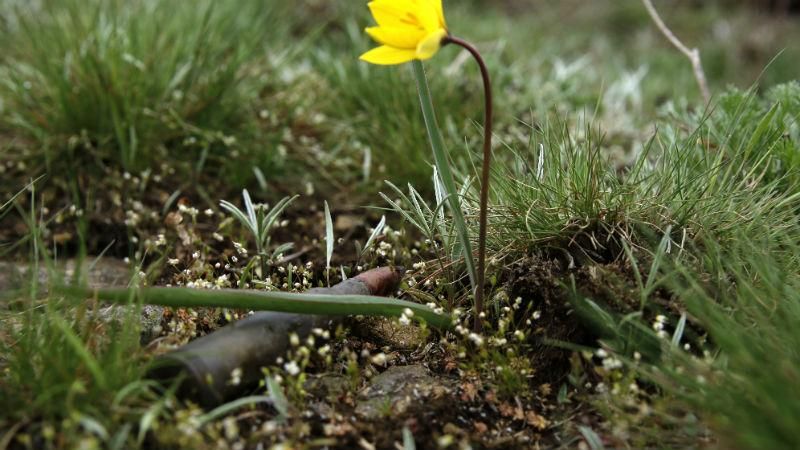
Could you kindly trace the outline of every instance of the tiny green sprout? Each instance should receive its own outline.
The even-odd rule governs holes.
[[[243,211],[228,201],[220,200],[220,206],[227,211],[241,223],[253,236],[261,266],[261,276],[266,277],[266,265],[268,260],[267,253],[271,243],[271,231],[282,212],[299,196],[284,197],[270,210],[264,205],[257,205],[252,202],[249,192],[245,189],[242,194],[246,211]],[[272,256],[285,252],[292,248],[292,243],[287,243],[276,248]]]

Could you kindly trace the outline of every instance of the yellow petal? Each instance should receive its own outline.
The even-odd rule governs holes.
[[[439,22],[441,27],[447,29],[446,21],[445,18],[443,8],[442,0],[429,0],[433,3],[438,16]]]
[[[412,26],[421,28],[422,26],[411,12],[413,9],[409,0],[402,0],[395,2],[388,0],[376,0],[367,4],[373,17],[379,26],[398,27]]]
[[[426,32],[431,33],[442,27],[440,22],[438,13],[435,6],[431,0],[416,0],[415,8],[413,13],[417,18],[419,22],[425,30]]]
[[[423,60],[431,58],[441,47],[442,40],[447,36],[447,31],[443,28],[439,28],[439,29],[427,35],[417,46],[415,54],[417,59]]]
[[[374,18],[380,26],[416,26],[430,33],[443,26],[438,9],[437,4],[440,0],[374,0],[368,4]]]
[[[380,65],[392,65],[406,63],[416,58],[416,51],[413,49],[400,49],[384,45],[373,49],[361,55],[360,59],[369,63]]]
[[[365,30],[374,40],[381,44],[387,45],[392,47],[406,49],[416,49],[420,41],[425,37],[425,33],[420,29],[412,27],[396,27],[382,26],[380,27],[370,27]]]

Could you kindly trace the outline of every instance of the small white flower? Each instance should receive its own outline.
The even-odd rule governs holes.
[[[236,242],[233,242],[234,247],[238,254],[242,255],[243,256],[247,256],[248,252],[246,248],[240,243]]]
[[[492,337],[494,338],[490,338],[491,344],[494,346],[499,347],[503,346],[507,344],[507,339],[505,338],[496,338]]]
[[[613,370],[618,369],[622,367],[622,363],[619,359],[611,357],[612,358],[605,358],[602,363],[603,363],[603,367],[607,370]]]
[[[295,361],[289,361],[288,363],[284,364],[283,368],[285,369],[288,374],[293,376],[297,375],[301,371],[299,367]]]
[[[468,339],[474,343],[475,345],[479,347],[483,345],[484,341],[483,337],[476,333],[473,332],[469,334]]]
[[[376,365],[383,366],[386,364],[387,360],[386,354],[381,352],[371,357],[371,362]]]
[[[240,385],[241,381],[242,373],[242,369],[238,367],[234,369],[233,369],[230,375],[230,384],[234,386]]]

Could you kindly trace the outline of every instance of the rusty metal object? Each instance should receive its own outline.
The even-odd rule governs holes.
[[[272,312],[258,312],[246,318],[226,326],[208,335],[197,339],[174,351],[156,358],[148,374],[150,378],[166,383],[179,382],[178,395],[191,399],[206,407],[212,407],[239,396],[254,388],[263,376],[261,368],[274,364],[278,357],[282,357],[290,346],[290,334],[295,332],[302,341],[316,328],[331,330],[341,323],[342,317],[322,316]],[[327,295],[386,295],[397,289],[403,271],[396,268],[376,268],[331,287],[310,289],[308,293]]]

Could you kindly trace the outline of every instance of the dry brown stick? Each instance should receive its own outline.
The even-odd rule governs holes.
[[[650,16],[664,36],[669,40],[671,44],[686,56],[690,61],[692,65],[695,77],[702,95],[706,104],[710,103],[711,97],[704,71],[702,65],[699,50],[695,48],[690,49],[678,39],[675,35],[667,26],[662,19],[650,0],[642,0]]]

